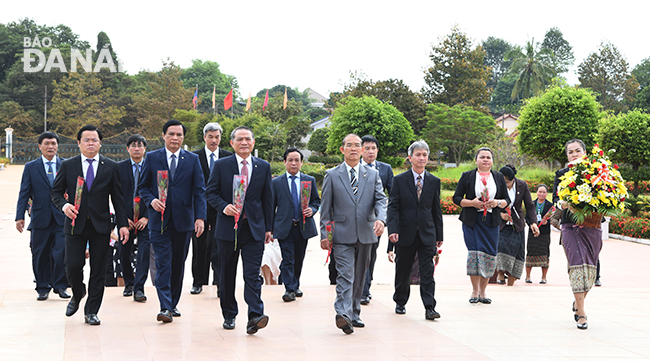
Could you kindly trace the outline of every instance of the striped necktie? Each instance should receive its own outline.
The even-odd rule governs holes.
[[[353,192],[355,199],[357,199],[358,189],[358,182],[355,169],[351,167],[350,172],[350,182]]]

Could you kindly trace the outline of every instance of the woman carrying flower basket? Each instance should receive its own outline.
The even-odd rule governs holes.
[[[603,216],[619,215],[623,210],[627,192],[622,178],[616,165],[612,165],[605,153],[596,145],[588,156],[584,143],[576,138],[566,142],[565,149],[569,162],[567,167],[556,172],[553,201],[563,210],[561,221],[562,241],[568,261],[570,281],[575,300],[573,307],[575,321],[579,329],[587,329],[587,317],[585,311],[585,299],[596,279],[598,258],[602,245],[602,233],[600,226]]]
[[[533,201],[535,208],[535,214],[537,219],[539,231],[539,235],[535,236],[532,231],[529,231],[527,242],[526,267],[526,283],[532,283],[530,275],[533,267],[541,267],[542,271],[542,277],[539,284],[546,284],[547,280],[547,274],[549,266],[551,233],[551,216],[555,213],[555,208],[552,203],[547,200],[548,188],[544,183],[537,186],[537,199]]]

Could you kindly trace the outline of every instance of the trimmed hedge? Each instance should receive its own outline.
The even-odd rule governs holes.
[[[308,157],[308,161],[312,163],[334,164],[337,164],[342,163],[342,157],[337,155],[329,156],[322,156],[312,155]]]
[[[650,219],[647,217],[639,217],[624,216],[620,217],[612,217],[610,221],[609,230],[611,233],[636,238],[650,239]]]

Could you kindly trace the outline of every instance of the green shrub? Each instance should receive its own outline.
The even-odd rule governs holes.
[[[312,163],[333,164],[343,163],[342,162],[342,157],[337,155],[329,156],[322,156],[312,155],[308,157],[308,161]]]
[[[442,213],[445,214],[460,214],[462,208],[455,204],[453,201],[452,197],[442,197],[441,200],[441,205]]]
[[[393,168],[398,168],[403,167],[405,162],[405,158],[401,157],[397,156],[399,157],[385,157],[383,160],[384,162],[389,164]]]
[[[647,217],[639,217],[624,216],[620,217],[612,217],[610,222],[609,229],[611,233],[637,238],[650,239],[650,219]]]

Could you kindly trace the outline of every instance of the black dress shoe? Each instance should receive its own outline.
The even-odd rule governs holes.
[[[397,305],[396,305],[395,309],[395,313],[398,314],[405,314],[406,312],[405,306]]]
[[[181,317],[181,315],[180,311],[176,308],[174,308],[171,312],[172,316],[175,317]]]
[[[173,316],[170,310],[162,310],[157,316],[157,321],[161,321],[164,323],[169,323],[173,321]]]
[[[336,321],[336,326],[340,329],[346,334],[350,334],[354,332],[354,327],[353,329],[352,321],[346,316],[341,314],[337,314],[335,319]]]
[[[352,323],[353,327],[357,327],[361,328],[365,327],[365,323],[362,320],[358,319],[359,320],[353,320]]]
[[[295,297],[303,297],[303,293],[300,289],[296,289],[295,293]]]
[[[438,312],[433,309],[426,309],[425,314],[425,319],[430,320],[432,320],[440,318],[441,316]]]
[[[200,294],[202,291],[202,286],[198,286],[198,287],[195,286],[191,288],[190,293],[193,294]]]
[[[141,302],[145,302],[147,301],[147,297],[145,295],[143,291],[139,290],[135,292],[134,297],[134,301]]]
[[[288,302],[295,301],[296,297],[296,295],[295,293],[290,291],[286,291],[284,295],[283,294],[282,299],[284,302]]]
[[[67,306],[66,311],[66,316],[69,317],[73,316],[77,311],[79,307],[79,302],[74,299],[74,297],[72,297]]]
[[[224,320],[223,325],[222,325],[224,329],[230,330],[235,329],[235,320],[233,317],[232,319],[228,319]]]
[[[49,297],[49,291],[41,291],[43,292],[38,292],[37,300],[40,301],[44,301],[48,299]]]
[[[270,318],[266,315],[260,315],[262,316],[255,317],[249,320],[247,324],[247,334],[255,334],[258,330],[266,327]]]
[[[362,296],[360,302],[361,305],[368,305],[370,302],[370,297],[366,296]]]
[[[133,296],[133,286],[126,286],[123,292],[123,296],[125,297],[129,297]]]
[[[71,298],[71,296],[66,289],[61,289],[53,291],[58,294],[61,299],[66,299]]]
[[[472,297],[469,299],[469,303],[479,303],[480,299],[477,297]]]
[[[489,298],[479,298],[479,302],[483,303],[484,304],[491,304],[492,302],[493,301]]]
[[[100,320],[97,316],[96,314],[87,314],[89,315],[85,315],[85,323],[89,324],[90,325],[100,325],[101,321]]]

